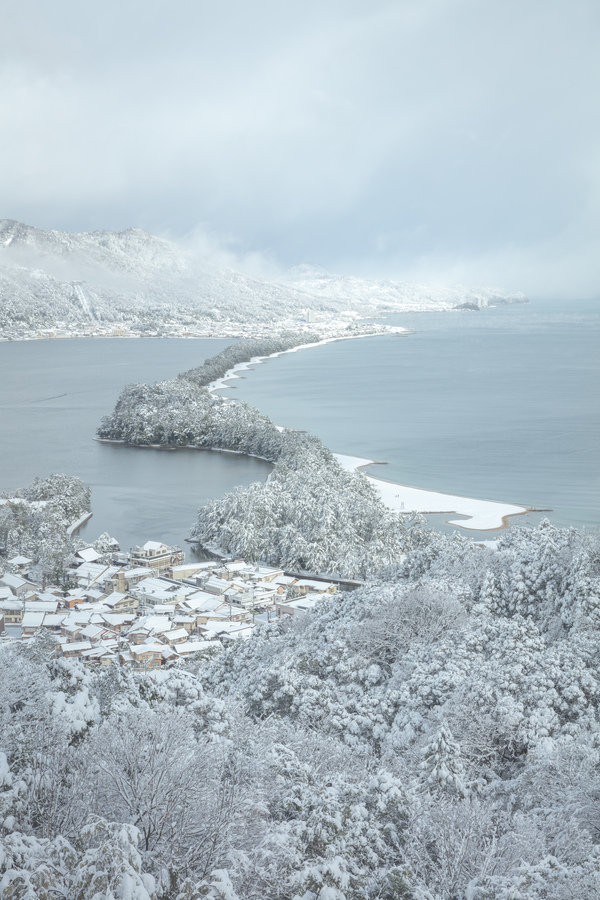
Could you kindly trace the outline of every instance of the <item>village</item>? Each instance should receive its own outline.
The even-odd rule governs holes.
[[[329,581],[287,573],[280,569],[234,560],[185,561],[182,549],[150,540],[126,554],[116,550],[107,559],[90,546],[77,551],[62,586],[38,584],[31,577],[32,560],[18,555],[9,561],[12,571],[0,577],[0,642],[27,641],[42,631],[56,640],[56,651],[66,658],[76,658],[88,666],[109,666],[112,662],[142,670],[176,666],[198,654],[210,655],[232,641],[249,639],[256,628],[310,609],[325,596],[337,592],[338,585]]]

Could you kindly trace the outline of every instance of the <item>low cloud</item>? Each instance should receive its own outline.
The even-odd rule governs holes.
[[[29,0],[6,13],[1,43],[0,120],[4,138],[0,146],[1,215],[44,227],[68,230],[119,229],[134,225],[193,244],[237,267],[263,275],[303,261],[402,280],[436,278],[495,284],[536,295],[588,296],[598,294],[598,152],[600,130],[594,116],[600,10],[593,0],[479,3],[474,0],[376,0],[372,2],[241,3],[145,2],[90,4]]]

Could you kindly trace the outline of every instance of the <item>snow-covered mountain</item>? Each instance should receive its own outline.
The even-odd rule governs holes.
[[[378,281],[335,275],[306,266],[295,267],[277,281],[257,279],[223,266],[176,243],[134,228],[118,232],[67,233],[40,229],[12,220],[0,220],[0,328],[51,327],[58,322],[73,323],[95,322],[104,324],[125,322],[153,326],[165,320],[195,322],[228,319],[245,323],[287,320],[307,309],[332,313],[347,309],[366,314],[402,309],[443,309],[463,304],[478,307],[500,302],[525,302],[524,295],[509,295],[490,289],[440,288],[422,284]]]

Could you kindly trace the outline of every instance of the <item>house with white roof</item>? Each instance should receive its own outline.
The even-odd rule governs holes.
[[[134,613],[137,609],[139,605],[138,599],[129,594],[114,591],[102,600],[102,607],[110,611],[117,613]]]
[[[0,584],[10,588],[13,595],[20,597],[26,593],[33,586],[20,576],[8,573],[5,573],[0,579]]]
[[[22,638],[25,639],[32,636],[36,632],[37,632],[43,623],[45,614],[42,612],[25,612],[21,623],[22,631]]]
[[[84,562],[94,562],[100,558],[100,554],[91,546],[75,551],[75,558]]]
[[[0,600],[0,613],[4,618],[5,626],[10,625],[19,625],[21,624],[24,612],[24,603],[11,594],[9,599]]]
[[[160,542],[152,541],[147,541],[142,547],[137,546],[132,549],[131,554],[131,564],[137,566],[147,566],[157,571],[163,571],[170,567],[183,564],[184,560],[184,552],[178,547],[171,547]]]
[[[18,555],[9,560],[10,564],[15,567],[21,572],[27,570],[29,566],[33,563],[33,560],[22,555]]]

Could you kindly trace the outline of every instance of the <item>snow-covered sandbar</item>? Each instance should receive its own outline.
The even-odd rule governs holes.
[[[466,520],[448,520],[448,523],[462,528],[481,531],[496,530],[508,527],[507,517],[528,513],[529,508],[501,502],[476,499],[416,488],[380,479],[370,475],[366,475],[380,494],[383,501],[388,507],[402,513],[414,511],[426,514],[452,514],[470,517]],[[339,454],[334,454],[342,466],[349,471],[373,464],[373,460]]]
[[[256,356],[247,361],[236,364],[222,376],[207,386],[209,392],[230,388],[229,381],[242,377],[237,373],[250,369],[266,360],[302,350],[316,347],[343,340],[351,340],[368,337],[377,337],[391,335],[405,335],[410,333],[407,329],[400,326],[386,326],[385,330],[347,335],[339,334],[310,343],[300,345],[264,356]]]

